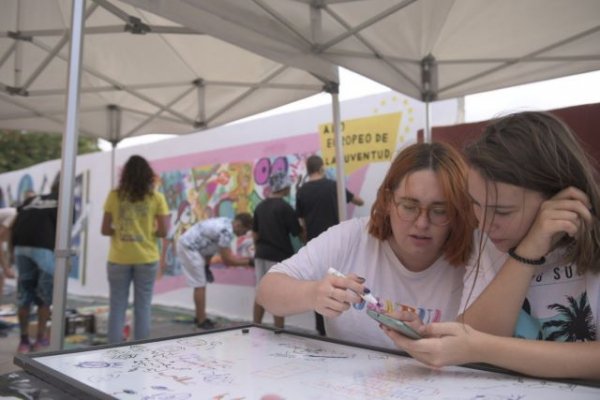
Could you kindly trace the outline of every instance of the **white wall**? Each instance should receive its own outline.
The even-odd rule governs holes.
[[[132,154],[139,154],[151,161],[243,145],[262,142],[268,147],[270,141],[318,131],[318,124],[331,122],[331,106],[322,106],[311,109],[234,124],[144,145],[117,149],[115,156],[115,165],[119,168]],[[78,295],[107,296],[108,290],[105,267],[109,244],[109,239],[100,235],[103,203],[110,188],[111,152],[100,152],[78,157],[76,168],[78,174],[89,170],[89,199],[88,242],[86,258],[87,264],[85,280],[68,279],[68,293]],[[417,130],[424,127],[424,104],[393,92],[388,92],[341,103],[341,120],[399,112],[403,113],[401,128],[405,141],[397,146],[402,147],[415,141]],[[212,314],[222,315],[234,319],[251,321],[254,287],[212,284],[208,287],[207,311]],[[9,191],[15,195],[20,179],[27,173],[33,178],[34,188],[37,192],[45,175],[51,182],[60,167],[60,160],[54,160],[25,169],[0,175],[0,186],[6,199]],[[375,163],[368,166],[365,183],[358,194],[366,201],[366,205],[356,209],[354,216],[368,215],[378,187],[390,163]],[[191,289],[185,288],[155,296],[154,303],[193,309]],[[433,125],[455,123],[457,114],[457,101],[434,103],[432,110]],[[312,312],[288,320],[288,324],[313,329]],[[270,317],[266,317],[266,322],[270,322]]]

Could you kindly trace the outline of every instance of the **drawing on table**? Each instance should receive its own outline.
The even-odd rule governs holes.
[[[89,376],[86,380],[92,385],[90,386],[94,387],[99,383],[115,381],[121,376],[121,373],[117,372],[111,372],[113,373],[108,373],[101,375],[93,376]]]
[[[512,400],[565,398],[600,399],[600,388],[533,379],[461,367],[431,369],[411,359],[391,353],[325,341],[284,332],[275,334],[273,330],[251,326],[246,334],[238,328],[177,338],[168,338],[131,345],[50,355],[35,355],[31,365],[39,366],[30,372],[39,373],[41,369],[63,385],[66,376],[79,382],[78,389],[89,387],[117,398],[146,400],[187,399],[202,393],[202,398],[227,400],[238,399],[267,399],[271,398],[302,399],[434,399]]]
[[[119,363],[112,363],[104,361],[84,361],[79,363],[75,365],[80,368],[104,368],[119,367],[122,365]]]
[[[170,394],[164,393],[160,393],[158,394],[147,396],[145,396],[141,399],[146,400],[182,400],[189,399],[192,397],[191,393],[180,393]]]
[[[329,350],[316,346],[307,346],[306,344],[298,343],[283,343],[279,345],[283,350],[269,354],[273,357],[294,358],[312,359],[343,358],[347,359],[350,358],[354,358],[354,355],[347,352],[340,352]]]

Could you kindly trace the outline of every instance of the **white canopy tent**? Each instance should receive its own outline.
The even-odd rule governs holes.
[[[328,76],[320,76],[271,60],[207,35],[201,30],[186,27],[116,0],[89,0],[85,13],[84,48],[81,67],[81,102],[79,117],[82,134],[114,141],[133,136],[151,133],[185,133],[216,126],[260,112],[321,92],[325,83],[338,80],[335,67],[327,66]],[[0,6],[0,128],[60,132],[64,127],[68,56],[69,26],[72,2],[68,0],[4,0]]]
[[[151,133],[187,133],[219,125],[251,115],[321,92],[328,79],[337,80],[335,67],[327,66],[328,78],[319,78],[312,74],[265,58],[215,38],[118,1],[96,0],[86,9],[81,81],[79,117],[81,135],[107,139],[115,146],[121,139]],[[62,132],[65,122],[65,114],[69,30],[70,0],[10,0],[3,2],[0,20],[0,128],[52,132]]]
[[[209,36],[194,28],[188,28],[116,0],[93,0],[85,7],[85,0],[5,0],[0,6],[0,128],[10,129],[64,132],[56,252],[57,258],[53,307],[52,348],[62,348],[67,275],[67,262],[71,253],[69,248],[71,232],[72,194],[78,134],[107,139],[115,145],[124,138],[151,133],[186,133],[215,126],[263,111],[327,90],[336,98],[337,68],[318,60],[324,75],[304,71],[263,57]]]
[[[310,66],[317,58],[349,69],[426,103],[475,93],[600,69],[600,2],[596,0],[273,0],[236,1],[231,0],[124,0],[193,28],[199,28],[216,37],[279,61],[288,60],[316,73],[320,70]]]

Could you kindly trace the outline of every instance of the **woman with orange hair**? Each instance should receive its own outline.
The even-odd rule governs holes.
[[[326,331],[330,337],[366,344],[394,348],[394,343],[361,309],[365,308],[365,303],[358,294],[374,293],[385,313],[409,309],[425,323],[437,321],[452,321],[457,317],[463,289],[464,266],[470,258],[473,246],[473,231],[476,224],[467,190],[467,167],[459,153],[447,144],[414,144],[402,151],[394,160],[378,191],[370,217],[351,219],[331,228],[311,241],[294,256],[272,267],[260,282],[256,301],[274,315],[284,316],[313,310],[325,316]],[[346,277],[328,274],[328,268],[335,268]],[[353,304],[356,310],[348,311]]]

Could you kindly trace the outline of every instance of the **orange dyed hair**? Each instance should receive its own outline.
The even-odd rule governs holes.
[[[381,185],[378,190],[376,199],[372,207],[369,225],[369,233],[380,240],[387,240],[392,234],[389,212],[392,195],[405,177],[417,171],[428,169],[436,173],[441,184],[443,193],[448,204],[448,209],[450,217],[450,231],[443,249],[445,258],[452,266],[461,266],[467,263],[473,249],[473,232],[476,226],[476,221],[472,207],[472,203],[467,190],[467,166],[460,153],[449,145],[442,143],[419,143],[408,147],[398,154],[392,163]]]

